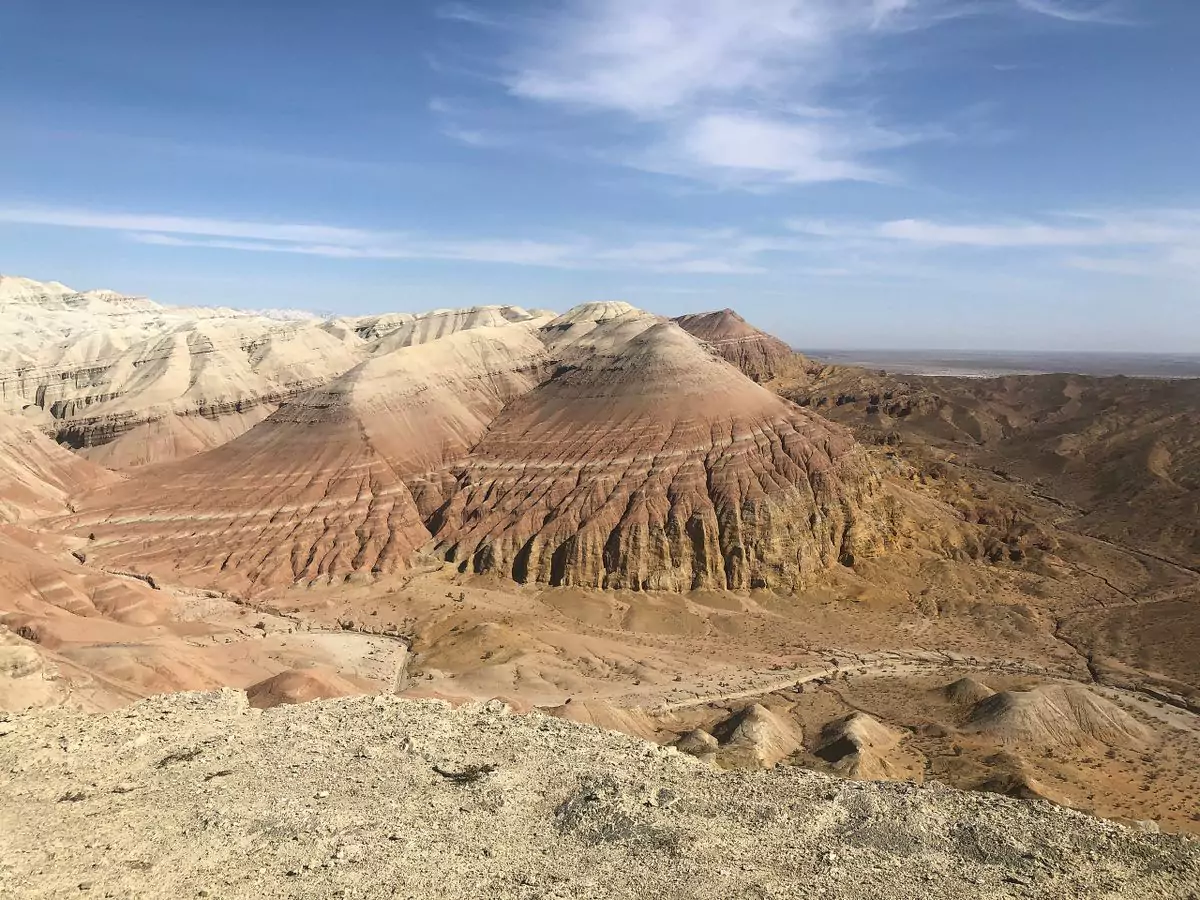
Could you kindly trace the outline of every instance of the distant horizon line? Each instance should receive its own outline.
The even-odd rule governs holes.
[[[828,346],[824,347],[805,347],[790,345],[796,352],[807,354],[835,353],[844,354],[854,353],[935,354],[1027,356],[1075,355],[1080,356],[1117,356],[1159,358],[1190,358],[1200,359],[1200,350],[1176,351],[1116,350],[1100,349],[1038,349],[994,348],[982,349],[935,347]]]

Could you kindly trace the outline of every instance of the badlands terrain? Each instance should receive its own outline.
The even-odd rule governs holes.
[[[327,896],[337,886],[362,891],[376,866],[418,856],[411,894],[489,828],[488,805],[506,801],[521,843],[480,858],[470,878],[517,877],[495,896],[551,896],[562,886],[546,836],[592,848],[601,872],[624,866],[643,838],[700,849],[644,876],[682,879],[672,896],[792,895],[803,867],[830,896],[942,896],[902,872],[955,871],[988,896],[1188,896],[1195,885],[1196,844],[1150,832],[1200,832],[1200,382],[1056,375],[984,379],[901,377],[807,359],[727,310],[666,320],[618,302],[587,303],[564,314],[502,306],[326,319],[292,313],[168,308],[146,299],[8,277],[0,278],[0,690],[4,826],[22,852],[0,870],[22,896],[59,896],[86,882],[123,897],[135,881],[168,896]],[[96,863],[110,845],[144,868],[77,876],[46,856],[96,816],[114,830],[91,840]],[[437,843],[407,811],[395,822],[400,838],[369,834],[355,803],[393,804],[413,791],[451,837]],[[120,831],[141,791],[171,798],[175,850]],[[311,762],[330,788],[292,779],[296,795],[270,814],[255,811],[254,785]],[[966,815],[1010,835],[997,863],[946,824]],[[223,885],[211,846],[230,838],[264,860]],[[393,776],[374,761],[342,765],[353,744],[404,762],[389,794],[364,787]],[[267,831],[330,844],[320,860],[262,847]],[[750,808],[781,793],[831,803],[826,815]],[[714,831],[763,863],[711,861]],[[459,703],[345,700],[287,709],[273,707],[363,693]],[[1044,804],[1016,805],[995,795],[1045,801],[1140,828],[1131,832]],[[1069,831],[1049,870],[1022,855]],[[638,793],[653,783],[686,800],[672,813]],[[378,863],[344,868],[339,840]],[[628,877],[596,879],[614,896],[632,895]],[[591,760],[597,787],[557,756]],[[856,834],[878,818],[901,823],[869,840]],[[240,691],[139,702],[156,694],[224,689]],[[529,718],[479,710],[494,697]],[[736,812],[725,826],[703,811],[723,804]],[[459,786],[451,774],[502,761]],[[468,879],[453,889],[474,897],[484,881]],[[901,784],[860,788],[831,777]],[[513,764],[525,742],[545,752]]]

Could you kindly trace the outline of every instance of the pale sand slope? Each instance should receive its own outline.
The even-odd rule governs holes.
[[[531,331],[548,321],[546,314],[534,314],[516,306],[482,306],[460,309],[438,310],[412,317],[384,335],[373,347],[373,352],[377,354],[433,341],[466,330],[488,327],[500,327],[517,324]]]
[[[588,359],[597,354],[615,354],[644,331],[666,320],[620,301],[607,301],[581,304],[544,324],[540,330],[540,334],[550,353],[563,364],[572,365]]]
[[[0,522],[8,523],[25,522],[66,510],[68,498],[81,490],[113,484],[119,480],[119,476],[87,461],[54,443],[31,423],[18,417],[0,413]]]
[[[329,701],[262,711],[250,709],[243,693],[162,696],[110,714],[88,717],[59,711],[14,715],[0,725],[0,824],[6,850],[0,869],[0,895],[17,899],[82,896],[266,898],[740,898],[745,897],[915,900],[1029,898],[1185,899],[1200,889],[1200,845],[1189,839],[1134,831],[1055,807],[926,786],[851,783],[795,768],[720,772],[676,751],[555,719],[509,715],[499,703],[461,707],[384,697]]]
[[[61,285],[0,275],[0,410],[21,414],[81,453],[109,467],[124,468],[178,458],[218,445],[254,425],[290,395],[323,383],[353,366],[367,354],[367,344],[352,331],[309,317],[284,318],[228,309],[174,308],[108,291],[76,292]]]

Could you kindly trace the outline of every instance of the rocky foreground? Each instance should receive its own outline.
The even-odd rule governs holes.
[[[1135,831],[1043,803],[1027,803],[928,785],[854,783],[786,766],[766,773],[717,770],[679,752],[548,717],[511,715],[500,703],[459,707],[379,696],[255,711],[240,691],[162,696],[105,715],[87,715],[60,710],[13,715],[0,722],[0,897],[178,898],[479,897],[1130,898],[1200,897],[1200,845],[1191,839]]]

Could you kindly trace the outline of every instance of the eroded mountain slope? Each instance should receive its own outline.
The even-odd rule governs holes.
[[[177,459],[220,445],[258,423],[288,397],[321,384],[356,364],[365,354],[363,342],[355,333],[309,316],[276,317],[227,309],[174,308],[108,291],[74,292],[64,286],[0,276],[0,298],[4,298],[0,335],[4,361],[0,366],[0,400],[6,410],[34,421],[59,442],[108,467],[121,469]]]
[[[879,546],[879,524],[865,508],[875,502],[876,476],[847,433],[793,407],[704,349],[675,325],[658,321],[612,349],[601,348],[508,406],[476,446],[433,530],[439,551],[472,570],[558,585],[686,591],[697,588],[795,587],[816,572]]]
[[[0,408],[33,420],[59,442],[107,468],[124,469],[182,459],[219,446],[252,428],[293,397],[325,384],[370,357],[478,327],[521,324],[532,330],[551,316],[498,306],[322,321],[313,315],[247,312],[220,308],[174,308],[108,291],[76,292],[62,285],[0,275],[0,351]]]
[[[689,733],[702,754],[751,766],[781,759],[866,777],[943,778],[961,787],[1044,797],[1126,820],[1155,818],[1167,829],[1193,829],[1188,768],[1198,755],[1185,710],[1195,707],[1195,573],[1121,540],[1080,535],[1082,503],[1138,503],[1148,479],[1187,492],[1189,411],[1170,412],[1160,391],[1131,386],[1132,405],[1066,377],[1025,383],[899,386],[876,374],[830,370],[797,359],[793,376],[811,386],[805,411],[756,385],[706,342],[627,304],[605,301],[552,318],[501,307],[337,321],[316,326],[361,356],[347,371],[297,395],[228,414],[164,416],[163,451],[146,422],[125,434],[152,459],[184,452],[179,423],[200,422],[219,448],[117,475],[100,469],[36,433],[41,407],[31,405],[0,434],[7,526],[0,530],[3,587],[0,706],[70,703],[103,708],[158,691],[231,685],[253,689],[256,706],[370,690],[456,698],[499,696],[668,742]],[[1037,742],[1051,708],[1036,690],[1099,679],[1098,696],[1132,701],[1147,742]],[[116,327],[65,347],[73,362],[116,347],[123,328],[140,320],[161,341],[161,307],[63,288],[44,301],[46,319],[105,310]],[[163,399],[185,368],[202,394],[221,390],[223,362],[195,350],[191,336],[228,334],[214,320],[196,313],[178,360],[129,375],[139,397]],[[1012,708],[1002,727],[979,729],[972,704],[950,708],[940,689],[967,672],[978,674]],[[271,371],[304,371],[280,340],[258,347]],[[1033,434],[1040,445],[1019,452],[1033,472],[995,462]],[[910,679],[916,664],[948,668],[928,685]],[[1172,438],[1143,454],[1143,440],[1158,426]],[[121,450],[121,439],[79,450],[92,456]],[[822,415],[851,423],[865,447]],[[1121,477],[1096,479],[1113,462]]]
[[[764,390],[672,323],[621,304],[588,304],[533,330],[527,318],[490,326],[448,316],[449,334],[412,346],[402,325],[396,350],[378,353],[329,385],[295,398],[242,437],[210,453],[141,473],[118,487],[88,497],[72,528],[98,534],[94,552],[111,564],[143,571],[171,572],[239,591],[402,570],[424,548],[475,572],[499,574],[523,583],[683,591],[699,588],[797,587],[830,567],[876,553],[887,543],[893,522],[878,518],[885,502],[871,463],[844,431]]]
[[[163,572],[237,591],[290,584],[297,581],[391,572],[408,567],[412,555],[430,539],[423,520],[440,504],[446,466],[463,458],[505,403],[535,386],[546,362],[542,343],[527,329],[509,326],[477,328],[373,357],[326,386],[294,399],[248,433],[216,450],[170,466],[158,466],[114,488],[87,497],[74,528],[97,534],[94,551],[111,565]]]
[[[677,317],[673,320],[685,330],[703,342],[755,381],[766,382],[795,371],[803,361],[785,342],[751,325],[731,308],[718,311],[692,314]]]
[[[1017,476],[1062,502],[1062,519],[1078,530],[1164,557],[1186,566],[1200,569],[1200,439],[1200,380],[1049,375],[984,378],[895,377],[855,368],[818,367],[783,390],[786,395],[852,428],[867,442],[898,442],[919,452],[923,446],[960,455],[967,463]]]

